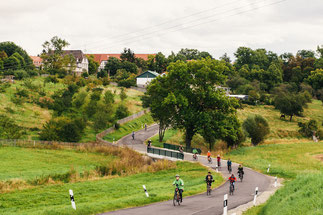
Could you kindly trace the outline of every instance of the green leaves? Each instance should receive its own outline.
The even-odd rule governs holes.
[[[243,127],[248,134],[251,139],[251,141],[253,145],[257,145],[264,140],[267,135],[269,134],[270,130],[269,125],[266,119],[259,115],[254,115],[256,116],[249,116],[243,123]]]

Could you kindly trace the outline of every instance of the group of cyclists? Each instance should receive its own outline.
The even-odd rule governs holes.
[[[177,174],[175,177],[176,177],[175,182],[174,180],[173,185],[175,185],[177,189],[175,189],[175,197],[177,194],[177,192],[179,192],[180,198],[180,202],[182,202],[182,194],[184,190],[184,183],[182,179],[180,179],[180,175]],[[230,190],[232,185],[233,188],[232,192],[232,194],[235,188],[235,183],[237,180],[237,179],[233,173],[231,175],[232,169],[232,162],[229,157],[229,159],[227,161],[227,167],[230,174],[231,174],[229,178],[228,179],[230,183]],[[212,183],[216,180],[214,180],[212,175],[210,171],[209,171],[205,178],[205,181],[207,185],[207,188],[211,190],[212,188]],[[237,172],[242,183],[244,172],[242,165],[240,164],[238,168],[238,172]],[[219,154],[217,157],[217,167],[220,168],[221,166],[221,158]],[[210,151],[208,151],[207,155],[207,159],[209,163],[212,163],[212,160]],[[197,151],[195,154],[193,151],[193,160],[197,160]]]

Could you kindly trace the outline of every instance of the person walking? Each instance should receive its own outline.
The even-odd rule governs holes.
[[[132,134],[132,138],[134,141],[135,137],[135,132],[133,130]]]
[[[147,131],[147,124],[145,123],[144,127],[145,125],[145,131]]]

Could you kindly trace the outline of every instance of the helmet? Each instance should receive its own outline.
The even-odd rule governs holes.
[[[175,177],[180,177],[179,173],[178,175],[177,173]]]

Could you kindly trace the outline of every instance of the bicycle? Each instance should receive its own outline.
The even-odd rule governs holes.
[[[229,166],[228,167],[229,174],[231,174],[232,170],[232,168],[233,167]]]
[[[212,191],[211,187],[211,183],[209,182],[207,182],[207,197],[209,194],[210,196]],[[214,180],[213,181],[214,183]]]
[[[234,188],[233,183],[230,182],[230,187],[229,191],[230,195],[233,195],[234,192]]]
[[[242,183],[243,180],[243,175],[240,171],[238,174],[239,174],[239,178]]]
[[[210,157],[208,157],[208,163],[210,164],[214,163],[212,161],[212,158]]]
[[[222,169],[221,168],[221,161],[219,159],[217,162],[218,170]]]
[[[177,183],[176,185],[175,192],[173,200],[173,204],[175,207],[177,202],[178,207],[180,205],[181,197],[180,198],[180,193]]]
[[[198,159],[198,158],[197,154],[193,154],[193,161],[197,161]]]

